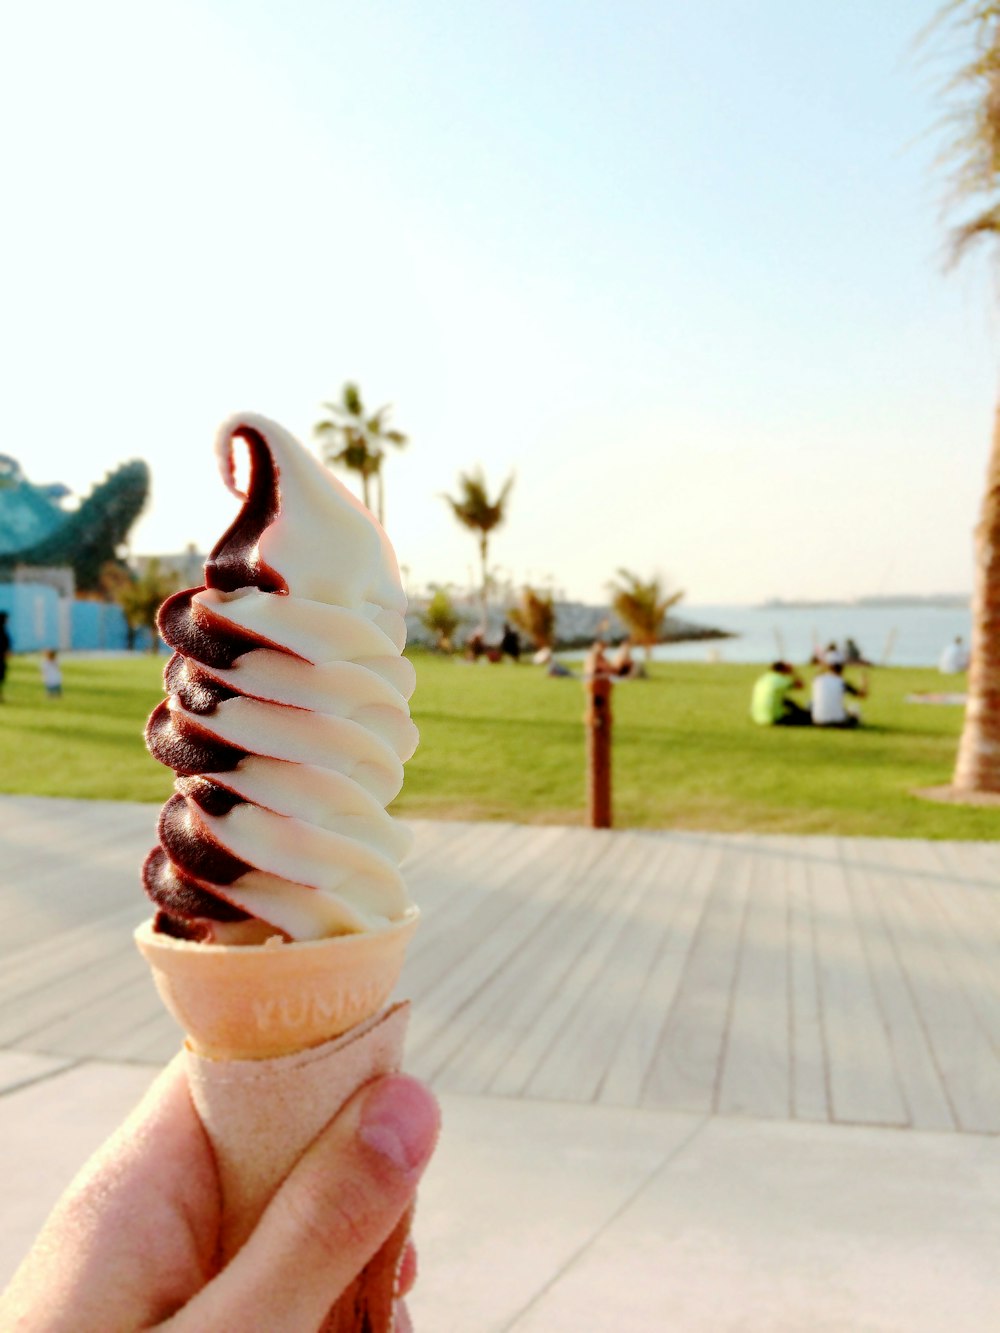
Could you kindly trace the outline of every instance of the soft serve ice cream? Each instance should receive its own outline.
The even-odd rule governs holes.
[[[157,908],[154,930],[163,935],[224,945],[260,944],[271,938],[300,941],[381,929],[404,918],[410,906],[398,865],[408,847],[408,833],[384,808],[400,791],[403,767],[418,739],[407,705],[414,683],[413,667],[401,654],[405,639],[405,600],[392,547],[370,513],[285,430],[262,417],[244,414],[222,425],[216,446],[225,482],[244,504],[205,564],[205,587],[177,593],[160,608],[160,633],[175,651],[165,672],[168,697],[150,717],[146,740],[154,756],[177,773],[175,792],[160,812],[158,845],[142,868],[145,889]],[[240,440],[250,452],[250,479],[245,495],[235,487],[234,448]]]
[[[390,1002],[420,913],[408,901],[399,869],[408,835],[384,809],[400,790],[403,765],[417,742],[407,703],[415,678],[403,650],[405,604],[393,552],[376,521],[289,434],[264,418],[240,415],[222,426],[217,447],[225,481],[244,504],[206,563],[204,587],[177,593],[160,608],[160,631],[175,650],[166,670],[167,698],[150,717],[146,736],[154,756],[177,772],[175,790],[159,816],[159,844],[146,859],[142,878],[157,910],[134,934],[164,1003],[185,1034],[185,1067],[191,1098],[214,1153],[220,1186],[219,1263],[225,1265],[251,1235],[271,1198],[311,1142],[358,1088],[401,1066],[408,1005]],[[407,1213],[322,1326],[391,1333],[397,1277],[410,1221]],[[234,484],[234,451],[249,452],[250,478],[244,496]]]

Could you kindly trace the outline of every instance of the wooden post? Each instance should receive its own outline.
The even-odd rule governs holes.
[[[612,680],[603,676],[597,676],[585,682],[587,704],[584,716],[587,738],[588,824],[594,828],[610,828],[612,824],[611,767],[612,711],[611,706]]]

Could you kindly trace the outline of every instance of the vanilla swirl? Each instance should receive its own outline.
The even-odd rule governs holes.
[[[181,937],[248,943],[278,932],[295,941],[381,927],[403,915],[409,903],[398,865],[410,844],[406,830],[385,811],[402,786],[402,763],[412,755],[418,737],[406,704],[415,683],[412,665],[403,657],[405,600],[391,546],[370,514],[290,434],[262,417],[240,415],[222,426],[216,445],[225,482],[244,501],[240,513],[205,563],[206,586],[173,595],[159,611],[160,632],[175,651],[164,674],[168,697],[152,714],[145,733],[152,754],[176,772],[175,793],[160,811],[159,842],[143,866],[144,886],[158,908],[157,929]],[[234,487],[233,448],[238,439],[250,450],[250,480],[245,496]]]

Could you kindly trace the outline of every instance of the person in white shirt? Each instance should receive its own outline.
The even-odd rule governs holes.
[[[846,728],[859,725],[860,718],[857,712],[847,706],[847,696],[858,698],[866,697],[868,692],[866,678],[858,687],[843,678],[843,663],[833,663],[826,666],[813,680],[811,691],[811,712],[813,725]]]
[[[62,676],[56,650],[50,649],[44,652],[41,662],[41,674],[46,693],[50,697],[60,697],[62,693]]]
[[[969,665],[969,653],[963,641],[962,636],[956,636],[955,640],[946,646],[941,656],[939,664],[939,671],[943,674],[956,674],[966,671]]]
[[[835,641],[830,641],[826,647],[818,655],[819,662],[828,666],[843,665],[846,660],[846,653],[839,647]]]

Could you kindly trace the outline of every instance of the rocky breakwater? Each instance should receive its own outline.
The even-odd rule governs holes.
[[[556,649],[561,651],[588,647],[598,637],[608,642],[617,642],[628,637],[628,630],[618,617],[606,607],[568,601],[555,602]],[[670,643],[719,640],[733,637],[729,632],[671,615],[667,617],[661,642]],[[411,644],[433,646],[434,637],[424,626],[422,617],[428,598],[412,596],[407,617],[407,641]],[[460,647],[473,631],[479,627],[481,614],[478,601],[455,598],[454,605],[462,620],[454,637]],[[499,641],[506,611],[491,608],[486,636],[488,642]]]

